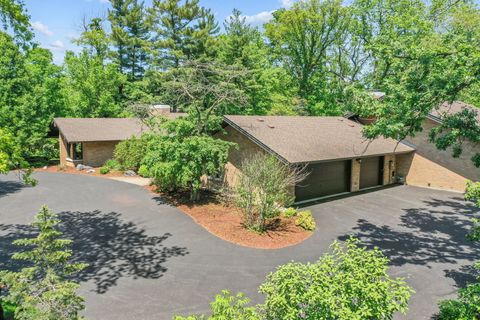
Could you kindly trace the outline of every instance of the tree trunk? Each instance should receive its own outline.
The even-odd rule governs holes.
[[[193,202],[196,202],[200,200],[200,191],[197,189],[192,189],[191,192],[190,196],[190,200]]]

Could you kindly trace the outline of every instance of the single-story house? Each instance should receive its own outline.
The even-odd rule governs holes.
[[[74,166],[81,164],[96,167],[102,166],[108,160],[112,158],[115,147],[119,142],[131,138],[132,136],[139,137],[149,129],[141,120],[135,118],[55,118],[53,125],[59,132],[60,166]],[[170,106],[164,105],[149,106],[151,115],[162,115],[168,118],[172,119],[185,116],[185,113],[177,112],[171,112]]]
[[[60,165],[65,166],[74,166],[81,164],[95,167],[102,166],[107,160],[112,158],[115,147],[118,142],[125,140],[134,136],[138,137],[148,129],[139,119],[131,118],[55,118],[54,125],[59,129],[60,157]]]
[[[225,182],[231,186],[235,184],[243,161],[255,153],[260,152],[271,154],[287,165],[302,166],[309,173],[305,180],[296,185],[294,192],[297,203],[308,201],[334,195],[342,194],[392,184],[405,177],[406,173],[401,171],[406,165],[398,162],[404,161],[400,156],[414,154],[414,148],[403,143],[399,143],[391,139],[379,138],[372,141],[366,140],[362,134],[362,125],[358,123],[342,117],[267,116],[224,116],[226,135],[219,135],[223,139],[238,144],[239,148],[231,151],[225,172]]]

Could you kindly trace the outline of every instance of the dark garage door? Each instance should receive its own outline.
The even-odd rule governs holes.
[[[350,183],[351,161],[336,161],[334,162],[328,162],[309,165],[307,168],[308,176],[296,186],[295,190],[296,200],[297,202],[321,197],[350,191]]]
[[[383,167],[384,157],[371,157],[369,158],[362,158],[360,173],[360,189],[363,189],[371,187],[378,186],[383,184]]]

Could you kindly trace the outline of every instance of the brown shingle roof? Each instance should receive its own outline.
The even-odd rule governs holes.
[[[362,125],[342,117],[313,117],[291,116],[225,116],[225,122],[244,134],[263,148],[278,155],[289,163],[299,163],[345,159],[377,155],[410,152],[414,149],[402,143],[398,143],[391,139],[379,138],[369,142],[362,136]]]
[[[138,136],[147,131],[147,127],[139,120],[134,118],[57,118],[53,121],[65,139],[69,142],[113,141],[125,140],[133,136]]]
[[[440,122],[443,117],[447,115],[451,115],[459,112],[463,110],[463,109],[467,109],[475,111],[477,114],[477,120],[480,124],[480,109],[468,104],[461,101],[455,101],[452,103],[444,102],[437,108],[433,110],[430,114],[431,117],[435,120]]]

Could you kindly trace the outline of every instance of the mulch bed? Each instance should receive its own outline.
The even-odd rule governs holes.
[[[189,200],[189,195],[185,193],[168,194],[156,192],[155,187],[151,186],[146,188],[156,194],[160,194],[163,199],[168,203],[175,206],[188,215],[198,224],[205,228],[209,232],[222,239],[242,246],[261,249],[277,249],[299,244],[311,236],[312,232],[303,229],[295,225],[295,218],[278,217],[273,219],[268,222],[268,229],[263,235],[247,229],[243,226],[242,212],[234,206],[225,204],[220,201],[213,194],[206,192],[202,193],[202,197],[200,201],[193,203]]]
[[[89,173],[85,172],[88,170],[76,170],[75,168],[66,166],[62,167],[58,165],[52,165],[54,166],[49,166],[46,168],[37,168],[33,171],[38,172],[47,172],[60,173],[77,174],[93,176],[106,177],[106,178],[111,177],[122,177],[124,176],[122,172],[118,171],[112,171],[106,174],[100,174],[100,168],[92,168],[95,169],[95,173]]]

